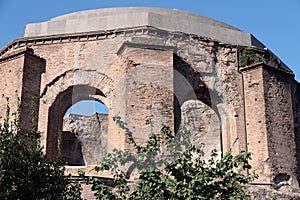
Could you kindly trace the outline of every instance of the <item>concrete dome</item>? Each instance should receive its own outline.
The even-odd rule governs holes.
[[[158,8],[134,7],[126,7],[124,8],[109,8],[77,12],[56,17],[48,21],[40,23],[28,24],[25,31],[24,37],[49,36],[49,35],[68,34],[81,33],[95,31],[102,31],[120,29],[147,26],[154,27],[165,30],[193,34],[210,38],[226,43],[250,46],[265,47],[251,35],[229,25],[213,19],[198,14],[177,10],[173,10]]]

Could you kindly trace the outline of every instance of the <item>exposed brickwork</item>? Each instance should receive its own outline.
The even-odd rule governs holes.
[[[272,188],[272,186],[262,186],[252,185],[248,185],[246,188],[246,193],[250,195],[252,200],[265,199],[270,198],[268,199],[285,200],[299,200],[300,198],[300,194],[298,189],[294,190],[286,190],[284,191]]]
[[[17,108],[19,104],[22,109],[20,110],[21,128],[24,131],[30,131],[32,127],[32,120],[34,119],[36,124],[38,121],[39,105],[40,93],[40,89],[41,75],[45,67],[45,60],[32,54],[32,50],[27,48],[18,50],[14,53],[0,60],[0,70],[2,75],[0,79],[1,84],[2,88],[1,101],[1,118],[5,117],[6,107],[6,98],[9,98],[11,113],[17,112]],[[33,110],[35,112],[35,116],[32,115]]]
[[[269,157],[267,136],[266,119],[265,101],[264,97],[263,76],[263,68],[256,68],[250,71],[246,71],[244,74],[244,81],[245,85],[244,88],[245,98],[246,118],[247,122],[246,126],[247,134],[247,139],[248,151],[254,154],[251,163],[253,170],[260,174],[260,182],[264,182],[268,183],[270,174]]]
[[[144,134],[150,131],[143,126],[148,113],[145,106],[152,105],[151,111],[154,115],[155,131],[159,131],[159,122],[164,122],[177,132],[180,123],[188,116],[189,108],[194,113],[190,120],[191,129],[206,130],[208,126],[213,129],[215,143],[208,141],[211,147],[217,147],[221,153],[231,150],[236,154],[247,150],[253,153],[252,166],[260,176],[256,183],[286,183],[293,187],[297,185],[297,172],[298,166],[295,154],[299,152],[299,145],[295,141],[294,130],[298,131],[299,111],[298,87],[290,72],[264,64],[241,68],[238,59],[238,46],[226,44],[210,39],[188,34],[171,32],[149,27],[143,27],[121,32],[107,33],[106,37],[96,37],[90,40],[80,35],[79,39],[57,39],[49,40],[47,35],[44,42],[30,42],[26,43],[34,52],[21,52],[13,46],[9,51],[3,53],[0,62],[0,72],[6,76],[0,77],[0,83],[3,89],[1,95],[1,116],[5,114],[6,97],[11,97],[12,109],[16,108],[17,97],[21,98],[21,116],[30,116],[29,109],[31,95],[40,103],[36,108],[39,116],[38,126],[43,135],[41,141],[49,158],[55,158],[57,153],[57,133],[62,130],[64,113],[72,105],[80,100],[95,99],[104,103],[109,109],[107,132],[107,153],[114,148],[127,148],[123,131],[112,121],[112,117],[118,114],[135,133],[135,137],[142,143],[145,139]],[[209,136],[196,131],[195,136],[199,141]],[[202,103],[203,105],[188,104],[189,100]],[[201,115],[205,120],[196,126]],[[85,171],[91,170],[91,166],[85,166]],[[197,114],[202,108],[204,113]],[[30,118],[24,118],[24,122]]]
[[[253,153],[253,158],[251,162],[253,169],[261,175],[257,182],[271,182],[277,184],[287,184],[297,188],[297,161],[295,157],[297,151],[295,139],[293,113],[293,100],[291,93],[292,79],[288,79],[288,75],[284,76],[268,66],[261,64],[263,65],[258,65],[244,72],[246,116],[247,122],[247,138],[248,150]]]
[[[0,78],[1,84],[1,105],[0,103],[1,109],[1,121],[3,120],[6,115],[6,109],[7,103],[6,98],[9,98],[11,110],[14,112],[16,112],[18,101],[21,98],[22,90],[23,68],[24,64],[24,57],[25,57],[24,53],[18,54],[8,59],[3,59],[1,63],[0,62],[1,67],[0,68],[1,74],[2,74]]]
[[[282,184],[287,183],[290,185],[296,184],[296,177],[290,175],[295,173],[297,170],[296,165],[297,167],[295,156],[297,152],[295,143],[295,139],[292,104],[291,84],[291,80],[281,74],[276,73],[271,68],[267,68],[263,71],[264,83],[265,88],[264,93],[266,109],[266,121],[268,137],[269,159],[270,159],[272,174],[271,180],[278,184]]]

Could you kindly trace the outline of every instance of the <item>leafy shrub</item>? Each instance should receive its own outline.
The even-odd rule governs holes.
[[[68,190],[67,190],[70,186],[69,177],[64,175],[64,168],[61,162],[53,162],[47,159],[43,152],[39,142],[40,134],[34,125],[31,132],[25,134],[21,132],[19,121],[19,113],[14,113],[15,119],[10,122],[10,109],[8,104],[6,117],[3,124],[0,127],[0,199],[6,199],[10,200],[15,199],[28,199],[32,200],[39,199],[63,199]]]
[[[248,65],[260,62],[262,62],[266,61],[261,55],[256,52],[255,51],[253,48],[247,47],[243,49],[242,48],[241,55],[241,63],[244,67],[244,65]]]
[[[125,123],[118,116],[113,119],[126,133],[128,139],[128,143],[133,146],[134,151],[124,150],[115,150],[107,155],[103,163],[95,168],[97,172],[109,170],[113,177],[114,181],[114,187],[109,187],[99,178],[85,177],[83,172],[78,173],[87,184],[92,184],[92,189],[98,199],[115,199],[119,200],[130,199],[171,199],[175,200],[180,199],[185,199],[189,200],[198,199],[251,199],[244,193],[243,186],[258,177],[254,174],[239,173],[247,170],[251,168],[248,162],[250,158],[250,153],[245,152],[233,157],[229,151],[219,160],[215,149],[211,154],[211,158],[207,161],[203,159],[203,145],[195,146],[191,145],[189,133],[186,129],[182,128],[180,132],[176,135],[172,134],[170,127],[162,126],[160,134],[151,133],[149,139],[144,146],[138,145],[132,136],[132,132],[127,128]],[[138,175],[138,180],[133,180],[129,178],[133,175]],[[147,120],[147,124],[152,125],[151,121]]]

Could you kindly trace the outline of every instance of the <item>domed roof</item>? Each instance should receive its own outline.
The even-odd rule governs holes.
[[[28,24],[26,27],[24,37],[49,36],[47,35],[68,34],[81,33],[95,31],[102,31],[136,27],[149,26],[165,30],[193,34],[210,38],[226,43],[242,45],[263,47],[263,45],[251,35],[229,25],[202,15],[178,10],[173,10],[158,8],[136,7],[127,7],[123,8],[110,8],[82,11],[56,17],[46,22],[32,24]]]

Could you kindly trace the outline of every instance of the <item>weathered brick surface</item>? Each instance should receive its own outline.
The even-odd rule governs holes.
[[[245,188],[245,192],[252,197],[250,198],[254,200],[261,199],[267,199],[286,200],[299,200],[300,198],[300,196],[299,189],[289,189],[285,188],[276,189],[269,185],[247,185]]]
[[[24,131],[30,131],[32,127],[32,120],[34,119],[35,123],[38,123],[38,119],[39,107],[41,74],[45,67],[45,60],[32,54],[32,51],[25,48],[26,49],[21,49],[10,55],[5,58],[1,59],[0,64],[0,70],[2,75],[0,79],[2,89],[0,109],[1,119],[2,121],[5,116],[7,103],[5,98],[9,98],[11,113],[17,112],[18,104],[23,108],[20,110],[21,128]],[[35,116],[32,115],[34,110]]]
[[[291,93],[292,79],[288,79],[288,75],[284,76],[280,73],[277,73],[272,69],[264,64],[259,66],[253,66],[253,68],[244,72],[245,88],[244,86],[247,126],[247,138],[248,150],[253,153],[253,158],[251,162],[253,169],[260,174],[260,178],[256,181],[261,182],[270,182],[278,184],[287,184],[297,188],[297,161],[295,155],[297,154],[294,129],[293,113],[292,106],[293,106]]]
[[[1,105],[1,121],[3,120],[6,115],[6,109],[7,103],[6,99],[8,96],[10,103],[10,105],[12,112],[16,112],[17,107],[18,103],[18,98],[21,98],[22,88],[23,71],[24,61],[24,53],[21,54],[16,56],[9,59],[4,59],[0,64],[0,68],[1,74],[0,78],[1,82],[1,102],[0,107]]]
[[[245,101],[246,115],[247,123],[246,125],[248,150],[253,153],[253,157],[251,163],[253,170],[260,174],[260,182],[264,182],[268,183],[270,175],[269,157],[267,136],[266,119],[265,101],[264,97],[263,76],[263,68],[257,68],[250,71],[246,71],[244,74],[244,79],[245,87],[244,85]],[[255,110],[255,112],[252,111]]]
[[[151,128],[158,132],[160,122],[164,122],[176,131],[183,120],[188,121],[190,128],[199,142],[205,138],[211,137],[207,143],[223,152],[230,150],[235,154],[244,151],[249,151],[253,153],[253,159],[251,163],[259,175],[258,183],[287,183],[295,188],[296,184],[298,166],[295,153],[299,154],[299,144],[295,142],[295,133],[298,129],[299,111],[296,94],[298,87],[291,74],[279,67],[269,66],[265,64],[241,68],[238,58],[239,54],[239,46],[226,44],[210,39],[198,36],[146,27],[109,33],[104,37],[67,37],[61,38],[57,36],[50,39],[46,36],[44,42],[37,41],[33,42],[27,41],[26,45],[33,49],[35,55],[17,54],[18,49],[10,49],[10,53],[18,55],[8,59],[2,58],[0,64],[1,73],[6,75],[0,78],[0,83],[3,89],[1,103],[1,114],[4,115],[5,97],[9,96],[15,109],[17,97],[24,97],[24,103],[21,107],[21,112],[27,113],[29,96],[39,96],[40,102],[37,109],[39,114],[38,125],[39,129],[42,133],[42,144],[46,146],[46,153],[51,158],[55,158],[57,153],[57,133],[62,130],[64,113],[72,105],[80,100],[95,99],[104,103],[109,109],[107,131],[107,152],[115,148],[127,148],[124,133],[112,120],[113,115],[119,114],[131,130],[134,130],[136,139],[142,144]],[[145,127],[144,121],[150,113],[144,108],[149,105],[153,106],[151,110],[153,115],[154,127]],[[45,59],[45,70],[37,73],[36,69],[43,63],[38,57]],[[214,135],[207,135],[209,127],[213,130]],[[203,102],[197,105],[189,102]],[[197,123],[202,117],[206,120]],[[35,75],[41,73],[41,78]],[[31,62],[26,61],[27,56]]]
[[[266,67],[263,72],[264,80],[264,97],[266,100],[266,124],[268,136],[268,145],[269,157],[271,165],[272,175],[271,180],[277,183],[287,183],[290,185],[295,185],[297,181],[297,177],[293,175],[297,170],[296,165],[297,167],[295,156],[297,153],[295,141],[294,125],[293,116],[293,107],[291,90],[292,84],[291,79],[287,79],[287,77],[282,75],[275,72],[271,69]]]

